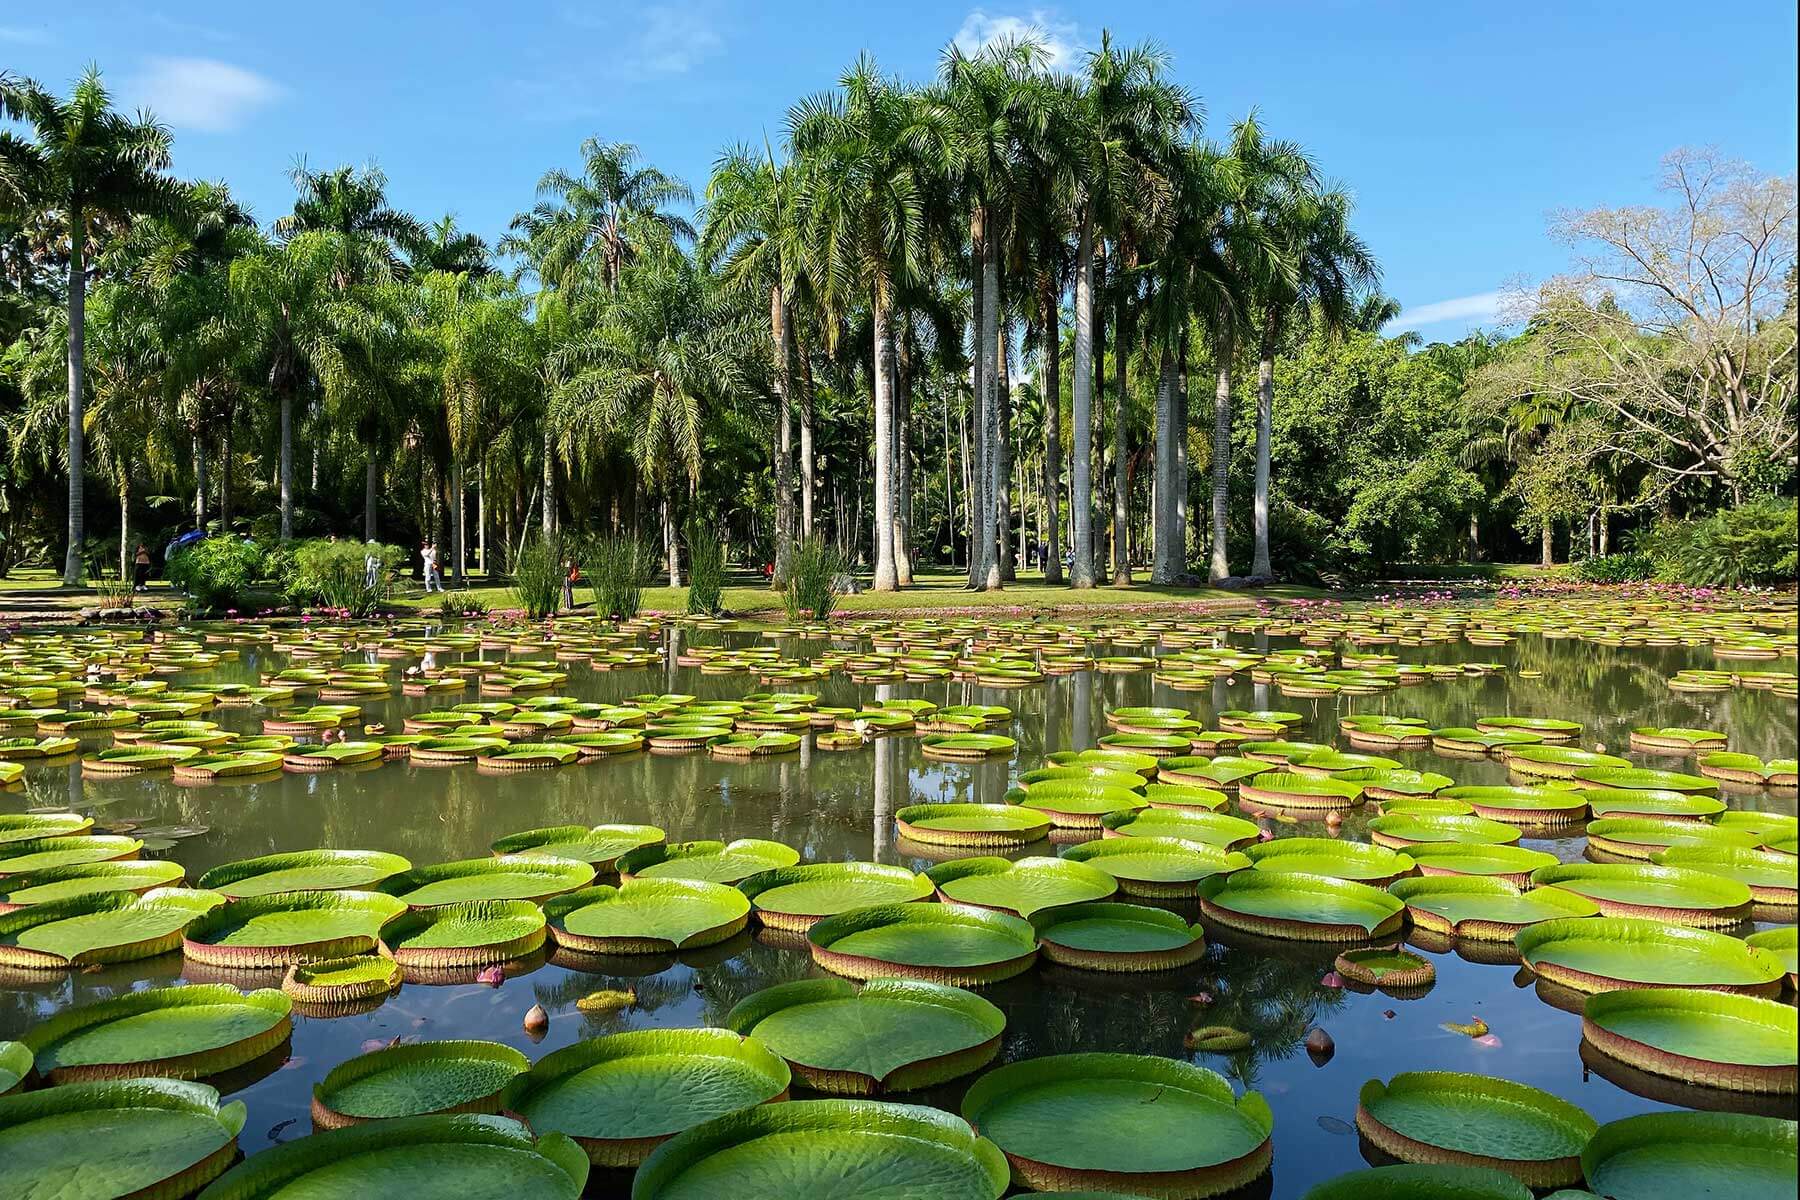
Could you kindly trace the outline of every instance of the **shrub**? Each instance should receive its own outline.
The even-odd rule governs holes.
[[[366,559],[371,549],[367,543],[316,539],[289,545],[281,552],[286,561],[284,589],[294,603],[344,610],[363,617],[377,610],[385,598],[391,572],[406,561],[407,552],[400,546],[375,544],[374,551],[382,563],[374,587],[367,584]]]
[[[1573,574],[1578,581],[1594,583],[1618,583],[1647,580],[1656,575],[1656,563],[1649,555],[1637,552],[1628,552],[1586,558],[1573,565]]]
[[[489,610],[486,605],[471,593],[458,591],[444,593],[437,610],[440,619],[451,620],[472,616],[486,616]]]
[[[1793,499],[1771,498],[1724,510],[1702,519],[1684,522],[1665,522],[1639,537],[1633,549],[1653,560],[1659,578],[1696,586],[1731,587],[1762,585],[1792,585],[1800,568],[1800,514]]]
[[[122,579],[103,577],[92,580],[92,585],[101,608],[106,609],[131,609],[135,607],[135,593],[132,582],[129,578]]]
[[[565,572],[558,542],[552,538],[538,538],[528,542],[520,549],[513,564],[513,592],[520,605],[531,619],[541,619],[556,612],[559,606]]]
[[[723,546],[708,527],[697,519],[689,522],[684,532],[689,551],[689,581],[687,609],[690,614],[712,615],[720,612],[724,582],[725,558]]]
[[[796,542],[793,548],[784,593],[784,603],[789,620],[826,620],[835,608],[839,593],[839,583],[846,569],[844,558],[837,549],[821,537],[815,535]]]
[[[629,618],[636,616],[641,608],[643,589],[655,565],[654,554],[650,547],[633,536],[608,535],[597,538],[590,544],[586,556],[586,571],[592,588],[596,615]]]
[[[166,565],[170,582],[190,596],[199,608],[216,609],[239,607],[247,601],[251,587],[260,575],[264,560],[263,551],[254,543],[228,534],[206,538],[180,550]]]

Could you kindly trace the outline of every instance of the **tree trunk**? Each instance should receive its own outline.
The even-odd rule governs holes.
[[[994,497],[996,553],[995,568],[997,579],[991,574],[992,586],[997,588],[1017,578],[1010,535],[1012,515],[1012,448],[1009,437],[1011,418],[1010,371],[1009,363],[1010,322],[1002,321],[999,326],[997,341],[995,407],[992,425],[992,452],[991,477],[994,482]],[[996,290],[996,308],[1000,307]]]
[[[85,537],[84,477],[85,432],[83,411],[85,394],[85,218],[78,208],[69,213],[70,251],[67,279],[67,307],[68,329],[67,354],[68,423],[67,436],[68,501],[67,510],[67,541],[63,582],[66,587],[81,586],[85,575],[83,545]]]
[[[1046,548],[1044,570],[1046,584],[1062,583],[1061,550],[1058,523],[1061,451],[1060,420],[1060,371],[1059,298],[1054,285],[1044,288],[1042,343],[1045,347],[1042,379],[1044,398],[1042,481],[1044,516],[1041,538]]]
[[[453,579],[456,587],[462,589],[467,587],[466,568],[466,550],[467,542],[464,468],[460,461],[453,461],[450,470],[450,488],[452,509],[451,532],[453,567]]]
[[[1126,415],[1128,360],[1131,344],[1129,298],[1123,284],[1124,270],[1129,261],[1121,257],[1115,326],[1113,332],[1115,368],[1112,441],[1113,449],[1113,563],[1112,582],[1114,586],[1130,586],[1132,579],[1128,531],[1130,500],[1128,465],[1128,433]]]
[[[1152,517],[1152,583],[1172,584],[1180,572],[1179,557],[1176,549],[1179,535],[1174,500],[1177,487],[1176,476],[1177,408],[1175,356],[1166,337],[1161,346],[1160,369],[1156,394],[1156,439],[1154,469],[1154,498]]]
[[[991,422],[996,400],[995,349],[998,339],[997,268],[986,232],[986,209],[978,206],[972,217],[971,243],[975,259],[973,303],[975,353],[972,361],[974,408],[971,419],[973,458],[971,478],[973,493],[969,509],[970,587],[979,589],[999,585],[993,550],[993,500]]]
[[[1276,336],[1275,319],[1272,314],[1265,319],[1259,350],[1253,515],[1254,545],[1252,575],[1266,579],[1272,576],[1269,540],[1269,518],[1273,393],[1273,361]]]
[[[120,526],[119,545],[120,581],[126,581],[132,578],[133,553],[129,535],[130,484],[128,471],[121,472],[118,482],[118,489]]]
[[[1170,507],[1177,575],[1186,575],[1188,560],[1188,515],[1189,465],[1188,442],[1190,425],[1189,370],[1189,333],[1184,324],[1179,345],[1175,405],[1175,466]]]
[[[801,383],[804,392],[800,406],[800,444],[801,530],[803,536],[813,536],[815,525],[814,511],[815,495],[814,426],[814,390],[810,356],[803,354],[800,357]]]
[[[543,442],[542,482],[543,496],[541,527],[542,535],[547,542],[555,536],[557,529],[556,477],[553,433],[546,418]]]
[[[874,437],[873,591],[894,592],[898,585],[892,542],[894,508],[892,458],[893,432],[893,373],[888,286],[886,278],[876,278],[873,289]]]
[[[1598,552],[1601,557],[1609,555],[1610,535],[1610,512],[1608,508],[1602,506],[1599,512],[1598,545]]]
[[[292,540],[293,489],[292,389],[284,385],[281,390],[280,407],[279,499],[280,509],[279,534],[282,541]]]
[[[679,548],[676,538],[671,501],[666,492],[661,501],[660,515],[668,575],[668,585],[672,588],[680,588],[681,582]]]
[[[893,468],[894,472],[893,490],[895,507],[892,532],[897,585],[903,588],[911,586],[914,580],[911,548],[911,514],[912,492],[910,455],[912,371],[911,341],[902,331],[895,341],[895,375]]]
[[[378,536],[378,492],[380,476],[380,463],[372,446],[366,458],[365,477],[365,506],[364,537],[365,541],[374,542]]]
[[[486,465],[484,461],[477,471],[477,515],[478,567],[484,575],[490,574],[487,544],[488,523],[485,499],[485,483]]]
[[[795,387],[793,364],[793,335],[790,327],[791,307],[782,287],[778,285],[771,289],[770,301],[772,330],[777,367],[774,381],[777,401],[776,430],[773,438],[775,507],[775,567],[771,581],[775,586],[782,586],[786,580],[791,558],[794,532],[794,507],[792,467],[793,452],[791,395]]]
[[[1226,538],[1232,415],[1231,384],[1232,354],[1232,336],[1227,328],[1219,335],[1215,349],[1216,382],[1212,458],[1212,501],[1209,581],[1216,583],[1230,576]]]
[[[1100,492],[1095,507],[1103,514],[1110,511],[1111,478],[1104,468],[1108,441],[1108,431],[1105,378],[1106,374],[1107,312],[1104,301],[1098,297],[1105,291],[1107,259],[1104,241],[1096,243],[1096,294],[1093,337],[1094,412],[1096,419],[1095,441],[1099,458],[1098,487]],[[1095,580],[1111,559],[1111,523],[1102,516],[1094,538],[1093,555]]]
[[[193,438],[193,456],[195,476],[194,519],[196,529],[204,530],[207,522],[208,479],[205,446],[202,438],[197,432]]]
[[[1093,259],[1094,255],[1094,215],[1090,201],[1083,212],[1078,241],[1074,304],[1076,322],[1072,366],[1072,403],[1073,441],[1071,483],[1072,495],[1070,520],[1073,544],[1072,587],[1093,588],[1095,581],[1092,553],[1092,484],[1091,467],[1092,443],[1094,299]]]
[[[1548,518],[1541,522],[1541,566],[1547,568],[1554,565],[1553,544],[1553,524]]]
[[[229,533],[232,516],[231,497],[233,441],[233,417],[229,413],[223,423],[221,452],[219,468],[219,507],[222,532]]]

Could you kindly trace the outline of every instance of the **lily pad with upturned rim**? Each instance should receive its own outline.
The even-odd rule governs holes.
[[[1314,941],[1348,941],[1387,936],[1400,928],[1405,920],[1405,905],[1387,892],[1361,883],[1295,872],[1251,871],[1210,878],[1200,885],[1201,909],[1207,918],[1229,928],[1270,937]]]
[[[1105,901],[1067,904],[1036,911],[1030,919],[1037,935],[1043,957],[1059,965],[1086,970],[1117,973],[1162,971],[1189,965],[1206,954],[1206,943],[1200,926],[1192,925],[1175,913],[1143,905]]]
[[[970,1088],[962,1104],[963,1117],[1005,1153],[1016,1180],[1037,1191],[1122,1186],[1138,1194],[1209,1196],[1248,1184],[1267,1171],[1271,1157],[1272,1113],[1258,1092],[1234,1098],[1230,1085],[1215,1072],[1184,1062],[1150,1056],[1084,1052],[1014,1062],[985,1075]]]
[[[12,1094],[29,1076],[33,1068],[33,1057],[28,1047],[21,1043],[13,1041],[0,1041],[0,1098]]]
[[[616,886],[600,885],[559,896],[545,903],[544,910],[557,945],[585,953],[616,954],[664,953],[713,945],[740,932],[748,923],[751,902],[740,890],[727,885],[687,879],[635,878]]]
[[[1381,888],[1411,873],[1416,864],[1406,855],[1378,845],[1327,838],[1296,837],[1249,845],[1242,852],[1257,870],[1279,872],[1294,871],[1368,883]]]
[[[386,879],[411,867],[410,861],[398,855],[376,851],[321,849],[268,855],[220,865],[204,873],[196,885],[234,899],[284,892],[373,888]]]
[[[233,1160],[247,1111],[241,1101],[220,1105],[217,1091],[201,1083],[149,1078],[81,1083],[0,1098],[0,1160],[5,1162],[8,1189],[17,1196],[146,1197],[185,1196],[219,1176]]]
[[[1585,896],[1597,904],[1602,915],[1618,917],[1645,917],[1701,927],[1733,927],[1748,917],[1753,898],[1747,885],[1715,875],[1673,867],[1626,863],[1571,863],[1544,867],[1532,874],[1534,890],[1552,888]]]
[[[94,824],[93,818],[65,812],[54,813],[0,814],[0,844],[45,838],[84,835]]]
[[[402,968],[437,968],[481,966],[510,961],[535,951],[545,943],[547,936],[545,914],[537,905],[525,900],[483,900],[412,909],[388,922],[382,929],[382,941]]]
[[[1600,910],[1591,899],[1556,889],[1522,889],[1499,877],[1441,875],[1397,881],[1387,890],[1406,904],[1413,923],[1423,930],[1479,941],[1511,941],[1519,930],[1542,921],[1597,916]]]
[[[933,893],[933,880],[902,867],[862,862],[805,864],[773,869],[751,876],[736,885],[750,900],[759,921],[770,928],[803,931],[819,919],[855,908],[876,904],[903,903],[928,899]]]
[[[142,850],[143,842],[135,837],[98,834],[68,835],[0,843],[0,878],[47,869],[101,862],[132,859]]]
[[[197,984],[126,992],[113,998],[66,1009],[30,1028],[22,1039],[34,1052],[38,1072],[51,1084],[146,1077],[203,1079],[251,1062],[286,1042],[291,1032],[290,999],[277,990],[265,989],[244,993],[228,985]]]
[[[1533,1191],[1505,1172],[1484,1168],[1418,1164],[1399,1164],[1353,1171],[1313,1187],[1303,1194],[1301,1200],[1533,1200]]]
[[[498,856],[518,855],[555,857],[589,863],[600,874],[611,872],[619,856],[640,847],[666,842],[666,834],[658,827],[646,825],[616,824],[595,826],[565,825],[529,830],[503,837],[492,843],[490,849]]]
[[[924,844],[977,847],[994,846],[1022,846],[1046,837],[1052,823],[1047,815],[1008,804],[932,803],[905,806],[895,812],[895,822],[902,836]]]
[[[997,857],[975,857],[959,859],[932,867],[926,874],[943,900],[1013,913],[1026,918],[1042,908],[1107,898],[1117,890],[1117,881],[1107,873],[1079,861],[1035,855],[1013,861]]]
[[[1785,1200],[1793,1194],[1797,1165],[1795,1121],[1775,1118],[1712,1112],[1658,1112],[1629,1117],[1602,1126],[1581,1154],[1586,1184],[1597,1194],[1625,1200],[1681,1200],[1710,1193],[1740,1200]]]
[[[103,892],[27,907],[0,915],[0,965],[36,970],[56,970],[74,966],[132,961],[165,953],[182,945],[184,932],[209,910],[224,902],[217,894],[181,888],[159,888],[141,896],[128,892]]]
[[[1543,1090],[1504,1079],[1459,1072],[1427,1071],[1398,1074],[1386,1082],[1372,1078],[1360,1090],[1356,1124],[1358,1131],[1381,1151],[1403,1161],[1489,1168],[1505,1171],[1526,1185],[1541,1189],[1567,1186],[1581,1182],[1581,1152],[1599,1126],[1585,1111]]]
[[[1588,996],[1583,1006],[1583,1037],[1586,1043],[1608,1056],[1643,1071],[1693,1085],[1742,1092],[1792,1095],[1796,1090],[1796,1015],[1794,1006],[1753,996],[1670,988],[1616,990]]]
[[[369,1121],[452,1113],[499,1113],[507,1087],[530,1068],[530,1060],[519,1050],[490,1041],[444,1040],[390,1046],[344,1061],[313,1087],[311,1110],[316,1129],[336,1129]]]
[[[867,1096],[932,1087],[982,1068],[998,1053],[1006,1018],[994,1005],[967,990],[914,980],[874,979],[859,987],[844,979],[823,978],[773,985],[739,1002],[724,1019],[725,1027],[758,1039],[786,1060],[802,1082],[814,1090],[835,1095]]]
[[[1758,840],[1754,834],[1739,829],[1687,820],[1627,817],[1592,820],[1586,830],[1590,855],[1595,851],[1623,859],[1646,860],[1659,851],[1675,847],[1755,848]]]
[[[795,865],[799,860],[799,852],[781,843],[758,839],[739,839],[730,843],[714,841],[693,841],[644,846],[621,855],[614,866],[626,881],[634,878],[684,879],[726,884],[735,884],[761,871]]]
[[[27,906],[72,899],[97,893],[124,892],[142,894],[154,889],[178,886],[186,874],[181,864],[167,861],[130,860],[71,864],[0,878],[0,913]]]
[[[1592,788],[1583,790],[1582,794],[1594,818],[1640,817],[1703,820],[1715,817],[1726,809],[1725,803],[1716,797],[1655,789]]]
[[[341,890],[279,893],[246,898],[211,912],[189,927],[182,944],[185,957],[212,966],[240,968],[266,968],[369,952],[375,948],[383,925],[406,909],[406,905],[395,897],[370,891]]]
[[[347,1015],[366,1004],[378,1004],[402,983],[400,967],[391,957],[378,954],[363,954],[291,965],[283,978],[281,990],[303,1008],[303,1015],[318,1016]]]
[[[1746,944],[1773,955],[1780,963],[1786,972],[1790,988],[1796,985],[1797,968],[1800,964],[1800,929],[1787,924],[1745,937]]]
[[[1046,814],[1054,826],[1061,828],[1086,829],[1098,828],[1103,817],[1110,814],[1145,809],[1148,803],[1141,794],[1133,790],[1096,784],[1053,782],[1036,785],[1029,790],[1015,789],[1006,793],[1005,802]]]
[[[1152,809],[1144,811],[1114,814],[1103,820],[1104,836],[1108,838],[1123,837],[1144,837],[1169,838],[1231,850],[1256,842],[1260,835],[1260,828],[1251,820],[1223,813]]]
[[[455,861],[413,868],[388,878],[380,886],[380,890],[399,899],[412,908],[480,900],[527,900],[537,902],[589,885],[596,875],[593,865],[573,860],[525,855],[517,855]]]
[[[837,974],[860,979],[895,977],[917,979],[954,986],[977,986],[1010,978],[1030,968],[1039,950],[1031,924],[1012,914],[966,905],[945,903],[870,906],[815,922],[807,936],[815,963]]]
[[[1209,876],[1249,868],[1251,861],[1242,854],[1204,843],[1146,836],[1140,837],[1097,839],[1065,848],[1060,857],[1096,867],[1117,879],[1121,894],[1166,899],[1196,896],[1198,883]]]
[[[514,1086],[507,1104],[536,1130],[553,1130],[572,1137],[596,1166],[637,1167],[660,1142],[702,1123],[771,1101],[785,1100],[791,1076],[787,1062],[761,1042],[727,1029],[661,1029],[620,1033],[576,1043],[540,1059]]]
[[[1707,795],[1716,794],[1718,785],[1716,781],[1685,773],[1634,767],[1596,767],[1576,771],[1574,781],[1583,787],[1626,788],[1672,791],[1690,794]]]
[[[1520,840],[1522,834],[1516,826],[1475,816],[1443,816],[1392,814],[1370,820],[1368,829],[1375,844],[1409,852],[1413,846],[1449,843],[1484,845],[1510,845]]]
[[[1652,854],[1650,860],[1653,864],[1703,871],[1741,882],[1748,886],[1755,901],[1787,908],[1800,904],[1800,867],[1793,856],[1762,849],[1737,846],[1672,846]]]
[[[1528,826],[1557,826],[1577,823],[1587,816],[1587,801],[1581,792],[1559,787],[1525,786],[1457,786],[1439,792],[1439,798],[1459,801],[1469,804],[1475,815],[1509,824]]]
[[[1544,979],[1579,992],[1592,993],[1631,987],[1692,987],[1767,996],[1779,994],[1784,972],[1775,957],[1728,935],[1644,919],[1596,917],[1544,922],[1519,932],[1515,940],[1524,962]]]
[[[1354,983],[1398,994],[1424,991],[1436,981],[1436,971],[1431,961],[1399,945],[1385,947],[1365,947],[1346,950],[1337,955],[1333,965],[1341,977]]]

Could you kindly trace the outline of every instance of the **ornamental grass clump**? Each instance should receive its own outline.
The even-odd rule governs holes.
[[[623,618],[636,617],[641,607],[643,590],[654,564],[653,553],[646,544],[634,537],[622,535],[607,535],[594,540],[586,554],[586,565],[594,597],[596,615]]]
[[[784,593],[784,604],[789,620],[826,620],[835,607],[846,566],[842,553],[821,537],[813,536],[798,541],[792,549]]]
[[[513,565],[513,592],[521,607],[532,620],[541,619],[557,611],[565,572],[557,542],[552,539],[533,539],[520,548]]]
[[[698,615],[712,615],[721,611],[725,564],[724,548],[715,536],[698,519],[689,523],[685,531],[689,554],[689,580],[687,612]]]

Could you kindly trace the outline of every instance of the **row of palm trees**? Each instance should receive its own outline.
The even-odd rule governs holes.
[[[16,456],[59,448],[69,478],[67,583],[82,578],[83,484],[90,471],[117,483],[124,524],[133,483],[184,464],[205,521],[209,462],[230,473],[236,428],[272,447],[281,537],[293,535],[302,442],[331,462],[361,462],[365,537],[376,537],[384,481],[400,455],[414,456],[430,513],[446,513],[452,568],[467,561],[471,481],[477,494],[475,539],[557,533],[563,519],[658,525],[672,582],[679,577],[680,509],[696,510],[707,449],[750,421],[765,430],[775,564],[823,523],[820,473],[852,470],[823,451],[822,406],[858,387],[869,400],[867,543],[877,591],[908,586],[923,531],[913,529],[921,392],[932,388],[944,419],[944,488],[951,489],[950,392],[967,392],[965,491],[969,586],[1001,588],[1018,568],[1012,516],[1036,508],[1041,543],[1070,546],[1074,587],[1100,582],[1099,546],[1110,542],[1114,583],[1131,581],[1135,422],[1126,408],[1139,372],[1154,392],[1149,524],[1154,581],[1184,577],[1191,543],[1210,542],[1209,575],[1224,578],[1234,378],[1253,359],[1257,376],[1253,575],[1271,575],[1269,507],[1274,358],[1299,324],[1348,324],[1377,280],[1374,262],[1349,225],[1350,203],[1296,144],[1270,136],[1253,113],[1217,142],[1203,136],[1203,109],[1155,46],[1119,47],[1106,35],[1075,74],[1052,71],[1043,47],[1028,39],[946,51],[934,80],[911,87],[862,56],[832,89],[794,105],[782,141],[729,147],[699,198],[625,144],[589,139],[576,172],[550,171],[496,250],[517,266],[502,274],[487,246],[448,219],[429,226],[389,206],[378,171],[296,169],[294,210],[260,231],[219,184],[181,185],[168,176],[169,134],[150,118],[115,114],[98,73],[84,75],[67,99],[0,75],[0,113],[30,132],[0,131],[0,214],[15,213],[14,233],[65,267],[66,294],[6,355],[27,401],[14,425]],[[1189,539],[1189,377],[1205,364],[1215,379],[1210,528]],[[1096,525],[1096,463],[1111,464],[1112,511]],[[1059,554],[1047,554],[1046,577],[1060,580]]]

